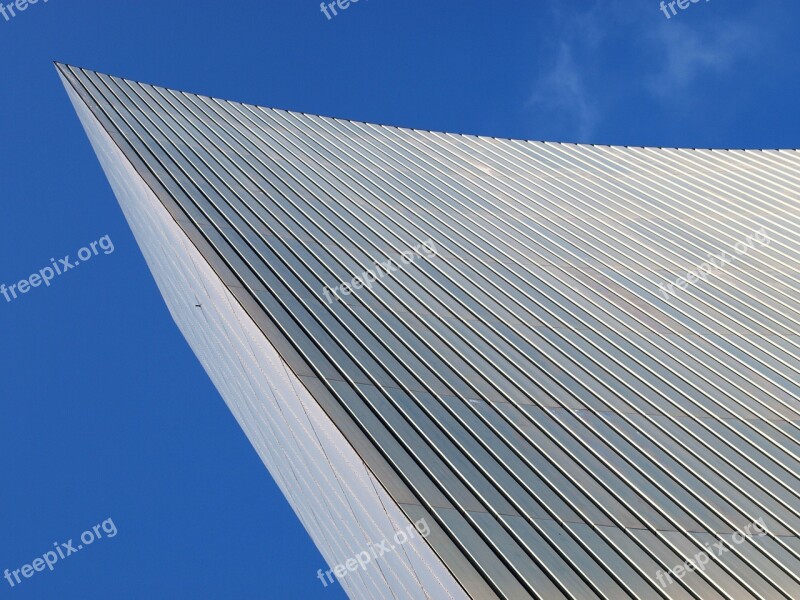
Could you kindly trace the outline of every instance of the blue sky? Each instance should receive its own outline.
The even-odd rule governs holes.
[[[53,67],[54,60],[174,88],[268,106],[417,128],[543,140],[658,146],[768,148],[800,146],[800,38],[794,31],[800,8],[789,0],[697,2],[667,20],[656,1],[437,1],[362,0],[329,21],[314,0],[169,1],[41,0],[8,21],[0,17],[0,283],[12,284],[107,234],[115,249],[8,303],[0,295],[0,570],[17,568],[110,517],[118,535],[99,541],[12,588],[0,578],[0,598],[343,598],[340,587],[323,588],[315,576],[323,561],[170,318]]]

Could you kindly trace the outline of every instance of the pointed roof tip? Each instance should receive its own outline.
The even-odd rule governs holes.
[[[88,71],[82,67],[79,67],[75,65],[63,62],[57,60],[53,60],[53,65],[58,71],[63,72],[73,70]],[[91,72],[96,73],[96,71],[92,70],[87,70]]]
[[[54,60],[53,63],[57,75],[65,86],[69,86],[69,75],[71,68],[68,64],[64,63]]]
[[[53,65],[57,72],[58,73],[63,75],[64,73],[70,69],[70,65],[67,64],[56,60],[54,60]]]

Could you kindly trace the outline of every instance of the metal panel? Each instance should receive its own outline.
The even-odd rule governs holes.
[[[258,107],[187,94],[58,65],[70,91],[92,113],[289,368],[392,498],[398,514],[431,516],[436,534],[425,542],[472,597],[800,598],[800,360],[800,157],[797,152],[708,151],[589,146],[518,141],[401,129]],[[380,582],[364,578],[348,582],[348,593],[384,595],[409,583],[399,571]],[[219,384],[229,402],[264,386],[237,368]],[[667,581],[663,574],[701,553],[709,555],[706,567]],[[332,517],[333,505],[296,506],[304,522]],[[740,544],[732,535],[762,518],[769,532]],[[327,301],[326,292],[372,271],[371,281]],[[318,543],[348,547],[350,540],[334,540],[321,522],[313,534]],[[716,274],[699,270],[722,251],[729,259]],[[434,256],[413,255],[413,248],[433,241]],[[703,275],[679,287],[675,279],[695,270]],[[711,542],[726,548],[720,556],[707,550]],[[414,585],[430,586],[433,578],[420,576]],[[267,443],[252,432],[256,448]]]

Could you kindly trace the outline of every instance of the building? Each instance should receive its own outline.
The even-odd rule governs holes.
[[[800,598],[800,328],[799,274],[800,158],[796,151],[733,151],[613,147],[516,141],[402,129],[251,106],[146,85],[59,64],[59,72],[174,319],[331,567],[320,581],[339,580],[352,598]]]

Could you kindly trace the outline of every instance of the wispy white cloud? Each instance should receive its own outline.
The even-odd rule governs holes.
[[[730,72],[740,60],[755,53],[758,47],[758,37],[752,27],[741,22],[713,23],[704,31],[679,22],[668,22],[648,32],[648,38],[654,50],[654,55],[662,57],[652,65],[652,71],[645,80],[646,89],[659,99],[667,95],[674,98],[676,93],[691,94],[693,86],[706,81],[706,77],[712,75],[720,75]]]
[[[582,140],[593,132],[597,118],[597,106],[590,98],[581,68],[576,64],[570,44],[561,43],[554,65],[545,73],[536,84],[536,89],[529,99],[529,106],[535,110],[544,112],[547,118],[555,117],[561,120],[572,121],[576,131]]]
[[[554,25],[554,42],[547,42],[551,48],[542,48],[546,55],[542,62],[542,67],[527,105],[545,122],[558,122],[567,135],[575,135],[582,141],[592,134],[596,126],[599,113],[598,99],[592,92],[592,83],[587,76],[586,56],[591,54],[602,45],[604,33],[602,21],[598,13],[601,3],[597,2],[587,10],[576,12],[553,0],[547,0]]]
[[[538,56],[538,71],[527,106],[550,134],[555,126],[566,137],[588,141],[608,113],[632,98],[639,98],[643,101],[691,103],[711,78],[727,76],[742,61],[752,57],[758,52],[758,37],[755,25],[747,23],[745,14],[717,16],[694,14],[682,21],[665,19],[656,5],[630,5],[598,0],[577,8],[568,0],[548,0],[552,23],[548,39],[541,39]]]

